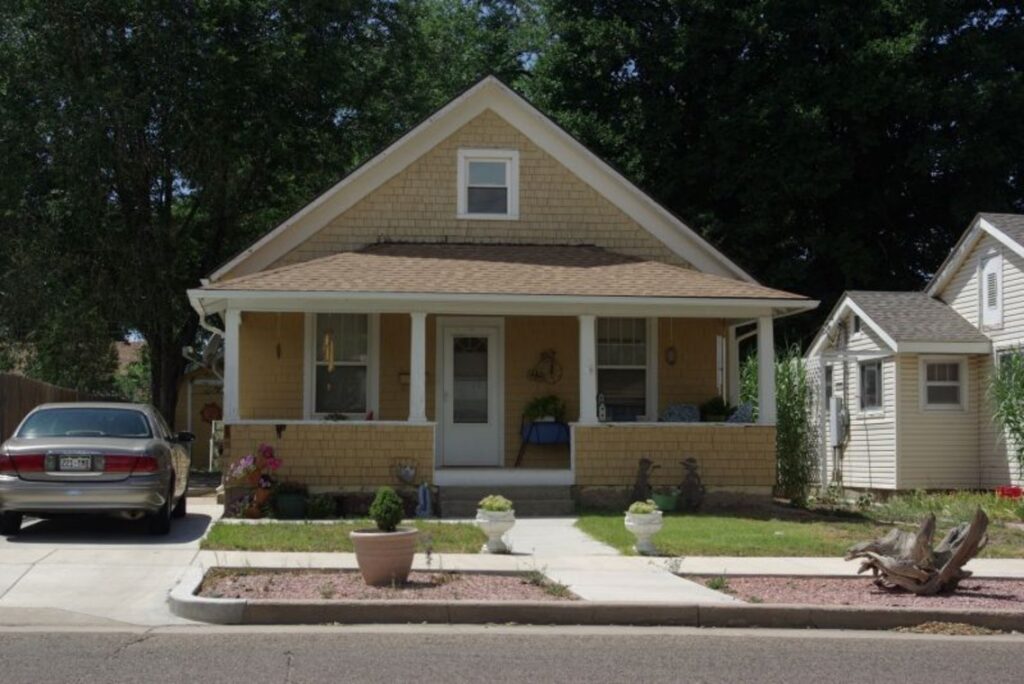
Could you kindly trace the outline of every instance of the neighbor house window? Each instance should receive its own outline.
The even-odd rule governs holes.
[[[320,415],[344,415],[348,417],[364,417],[371,411],[371,317],[366,314],[316,314],[313,326],[312,375],[312,413]]]
[[[928,408],[959,408],[963,405],[964,389],[964,370],[962,362],[958,360],[922,360],[922,393],[924,406]]]
[[[604,399],[606,421],[633,421],[647,415],[647,400],[648,324],[645,318],[598,318],[597,323],[598,392]]]
[[[860,406],[862,410],[876,410],[882,408],[882,365],[880,361],[860,363]]]
[[[518,152],[513,150],[491,150],[487,149],[471,150],[464,149],[458,151],[458,217],[470,218],[513,219],[518,217]]]

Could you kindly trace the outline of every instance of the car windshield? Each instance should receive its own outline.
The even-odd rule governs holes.
[[[152,435],[147,417],[140,411],[128,409],[104,408],[53,408],[36,411],[27,418],[17,434],[19,438],[75,437],[147,438]]]

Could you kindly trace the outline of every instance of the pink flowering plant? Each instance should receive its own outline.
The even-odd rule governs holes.
[[[257,487],[264,489],[272,489],[274,482],[273,473],[281,467],[282,463],[281,459],[277,458],[272,447],[265,443],[261,443],[255,453],[248,454],[233,464],[228,471],[228,479],[235,482],[250,481],[256,480]]]

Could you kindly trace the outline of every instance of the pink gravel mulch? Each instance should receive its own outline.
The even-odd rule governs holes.
[[[951,594],[936,596],[919,596],[903,591],[889,591],[876,587],[869,578],[774,577],[756,576],[728,576],[728,593],[747,602],[777,604],[832,605],[901,607],[939,609],[990,609],[1024,613],[1024,580],[967,579],[961,583],[957,591]],[[689,577],[704,585],[709,577]]]
[[[413,571],[405,584],[394,587],[372,587],[367,585],[357,571],[323,570],[258,570],[215,568],[208,572],[198,592],[202,597],[280,600],[398,600],[537,601],[554,601],[575,600],[575,596],[563,587],[546,582],[539,586],[538,578],[521,575],[464,572],[452,573]]]

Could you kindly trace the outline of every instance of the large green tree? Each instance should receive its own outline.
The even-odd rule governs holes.
[[[832,302],[844,288],[916,288],[937,267],[974,212],[1024,209],[1024,8],[1020,3],[976,0],[836,0],[544,0],[551,40],[540,56],[528,88],[572,132],[619,164],[653,194],[763,280]],[[796,317],[807,329],[814,317]]]
[[[369,0],[294,3],[283,0],[96,0],[70,3],[12,0],[0,9],[1,113],[6,161],[0,172],[0,196],[6,201],[2,227],[10,252],[3,263],[0,309],[9,338],[74,353],[68,341],[79,328],[106,343],[132,329],[145,336],[152,358],[152,398],[166,416],[174,416],[177,386],[184,364],[180,348],[196,339],[198,319],[189,309],[184,291],[256,235],[328,185],[379,142],[385,108],[366,104],[386,96],[390,54],[403,34],[397,5]],[[87,385],[67,372],[54,380]]]

